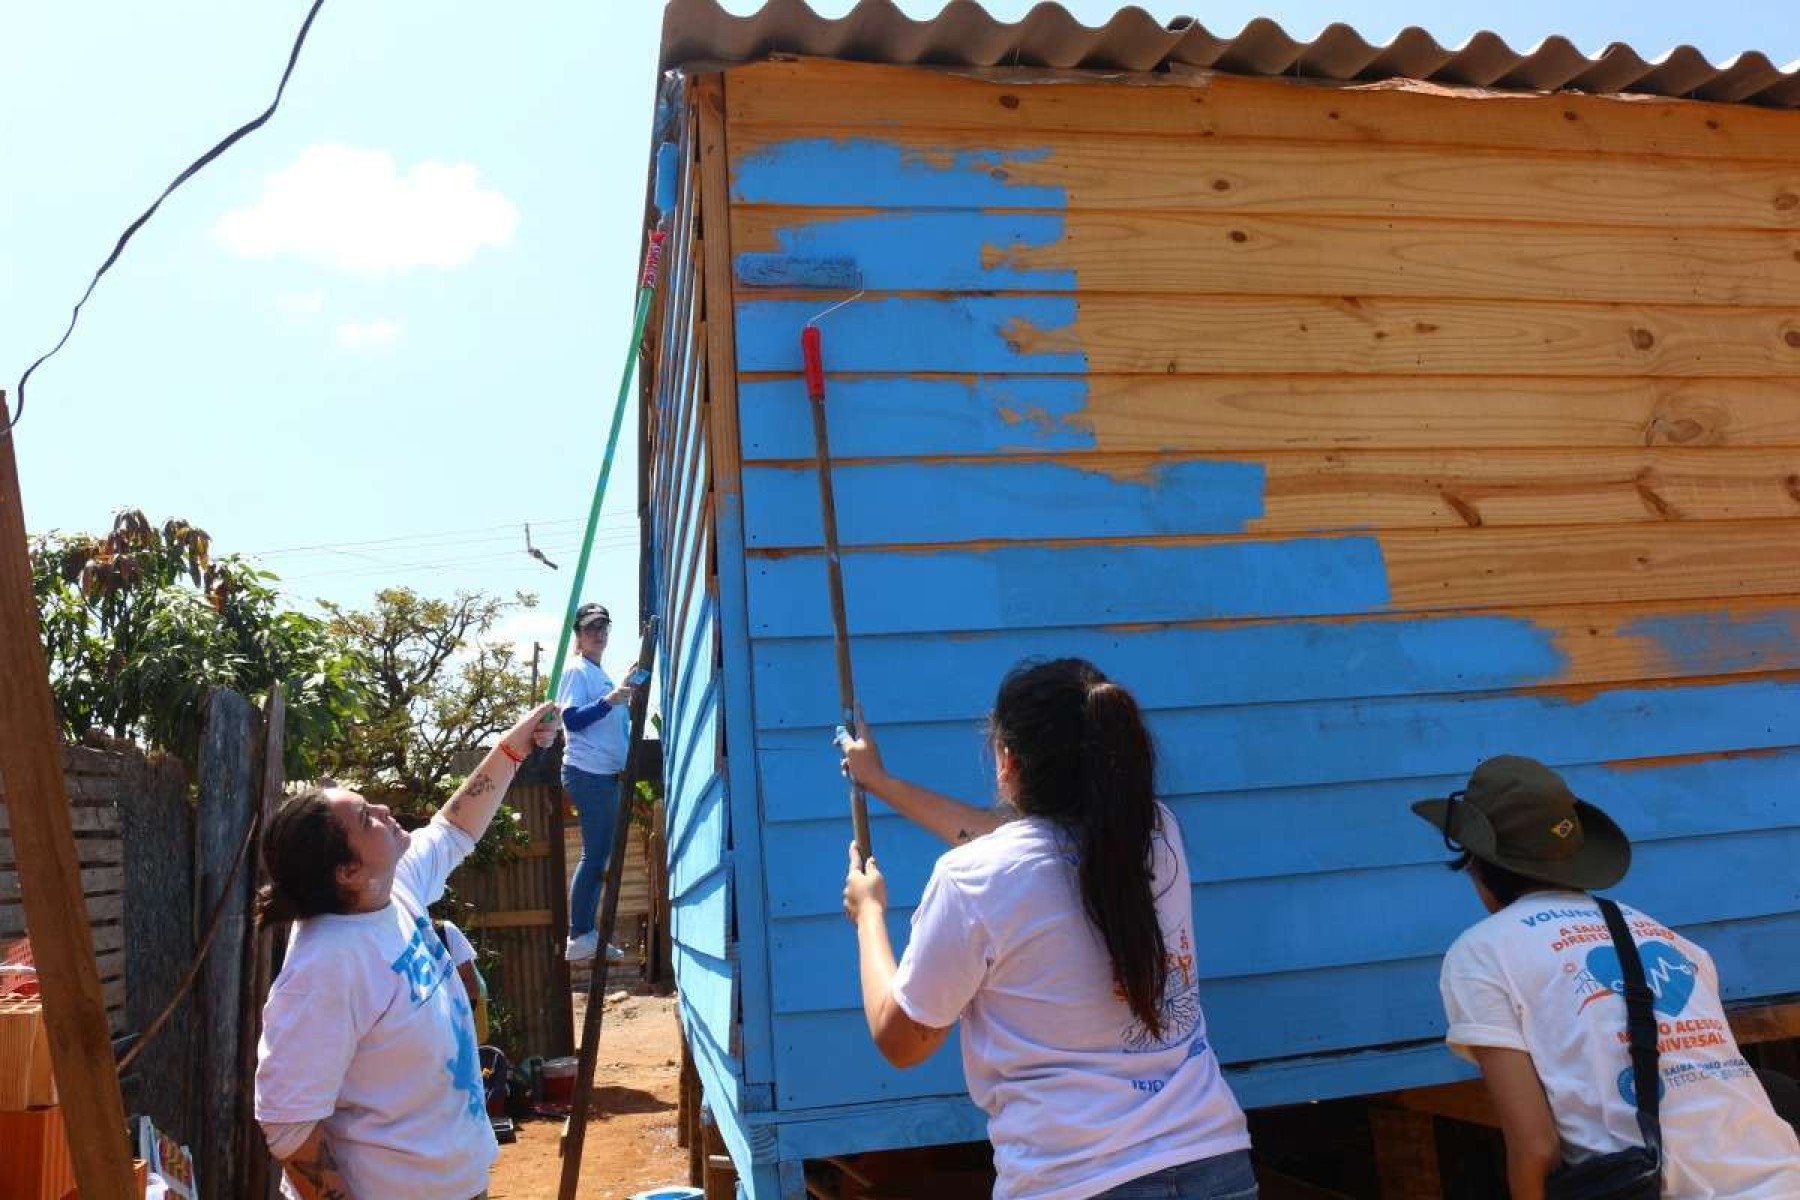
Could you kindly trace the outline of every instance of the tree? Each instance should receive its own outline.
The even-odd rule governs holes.
[[[508,611],[535,606],[535,597],[522,593],[510,601],[479,593],[460,593],[449,601],[424,598],[404,587],[378,591],[373,608],[364,612],[326,603],[331,631],[351,649],[369,686],[368,710],[326,760],[326,772],[358,788],[367,798],[406,813],[428,813],[447,799],[463,776],[458,761],[510,726],[534,702],[529,679],[516,662],[513,647],[488,640],[497,621]],[[508,811],[495,821],[501,842],[526,840]]]
[[[56,703],[64,732],[74,739],[93,729],[143,741],[195,762],[206,693],[227,686],[261,703],[274,683],[281,682],[287,694],[286,767],[290,778],[315,775],[322,753],[358,719],[364,698],[356,661],[323,620],[281,606],[276,577],[238,556],[213,558],[210,535],[185,520],[171,519],[157,529],[139,509],[119,511],[108,535],[48,535],[34,539],[31,551],[33,579]]]

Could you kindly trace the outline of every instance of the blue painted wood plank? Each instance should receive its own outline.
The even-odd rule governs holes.
[[[779,1154],[784,1158],[800,1159],[836,1156],[859,1151],[902,1149],[986,1140],[987,1132],[986,1116],[962,1093],[908,1101],[902,1100],[821,1110],[801,1111],[795,1119],[785,1120],[776,1127]]]
[[[1402,867],[1196,885],[1193,897],[1198,972],[1206,981],[1409,960],[1442,952],[1477,915],[1467,879],[1444,870],[1439,862]],[[1800,857],[1800,828],[1650,843],[1636,848],[1629,899],[1661,919],[1683,927],[1800,913],[1800,874],[1790,868]],[[840,913],[826,911],[776,920],[772,932],[778,1013],[851,1006],[859,1002],[853,968],[833,980],[804,979],[807,962],[854,962],[854,943]],[[931,863],[914,863],[903,869],[883,864],[897,892],[916,894]],[[897,896],[892,899],[896,950],[903,950],[911,911]],[[1416,830],[1397,825],[1394,837],[1421,842],[1430,832],[1415,820]],[[825,890],[834,872],[820,866],[809,901]],[[1694,888],[1694,878],[1709,879],[1708,887]]]
[[[1228,1080],[1241,1105],[1252,1109],[1318,1101],[1449,1083],[1476,1077],[1474,1068],[1437,1043],[1368,1053],[1274,1063],[1227,1072]]]
[[[825,342],[825,363],[834,372],[906,372],[918,370],[961,373],[1007,372],[1081,374],[1088,370],[1088,358],[1072,336],[1078,305],[1073,295],[1007,295],[926,299],[868,296],[832,314]],[[800,331],[822,308],[817,299],[740,299],[736,309],[737,363],[740,372],[801,372]]]
[[[734,988],[734,975],[731,963],[705,954],[677,941],[672,949],[678,985],[683,1002],[716,1045],[723,1047],[733,1046],[732,1027]]]
[[[936,1054],[916,1068],[901,1070],[889,1065],[874,1047],[861,1011],[779,1015],[775,1026],[778,1063],[775,1100],[782,1110],[892,1101],[966,1093],[958,1032],[953,1032]]]
[[[678,897],[671,897],[672,906],[681,913],[681,943],[689,950],[720,962],[728,961],[729,954],[731,872],[722,864],[715,870],[695,881]]]
[[[1407,808],[1407,798],[1447,794],[1464,783],[1467,775],[1442,775],[1424,779],[1164,797],[1181,826],[1193,879],[1200,885],[1440,863],[1447,857],[1438,839],[1417,836],[1420,828]],[[1650,763],[1623,768],[1592,764],[1564,769],[1572,788],[1617,819],[1639,846],[1729,834],[1780,833],[1800,828],[1800,803],[1790,799],[1791,781],[1800,775],[1800,748],[1698,762]],[[945,844],[920,827],[880,806],[872,810],[872,831],[894,905],[910,906]],[[842,817],[768,824],[764,842],[785,862],[834,866],[849,839]],[[770,879],[769,910],[776,917],[834,914],[841,894],[834,869],[786,871]]]
[[[737,961],[742,987],[742,1048],[747,1080],[756,1085],[773,1081],[774,1072],[767,944],[760,771],[756,753],[756,723],[752,682],[741,497],[727,488],[719,490],[715,517],[719,568],[719,632],[723,640],[722,715],[724,735],[735,750],[726,756],[728,824],[732,854],[738,938]]]
[[[905,145],[884,139],[799,137],[768,142],[734,158],[732,180],[733,203],[797,205],[856,205],[872,207],[957,208],[1003,207],[1064,209],[1069,201],[1065,187],[1017,182],[1013,172],[1050,157],[1053,147],[971,148],[967,146]]]
[[[980,375],[962,378],[891,376],[871,378],[831,378],[827,390],[827,428],[833,455],[838,458],[919,456],[923,455],[1037,453],[1088,450],[1096,445],[1092,425],[1085,415],[1089,399],[1088,381],[1079,377],[1029,377]],[[740,439],[746,461],[808,459],[815,453],[809,405],[801,378],[743,380],[739,387]]]
[[[1260,463],[1219,459],[1170,459],[1140,477],[1124,478],[1069,462],[838,465],[833,471],[840,546],[925,544],[1007,539],[1085,538],[1238,533],[1263,514],[1264,469]],[[747,467],[744,472],[744,499],[750,547],[813,547],[823,543],[816,468]]]
[[[1577,701],[1549,694],[1416,697],[1155,712],[1147,717],[1159,749],[1159,784],[1165,794],[1181,795],[1464,775],[1484,758],[1501,753],[1528,753],[1554,766],[1800,746],[1800,684],[1775,679],[1734,683],[1606,690]],[[888,767],[924,786],[980,804],[992,797],[991,769],[977,722],[878,726]],[[838,763],[826,729],[763,731],[757,741],[771,820],[824,819],[837,813]],[[1396,787],[1396,802],[1413,798],[1411,785]]]
[[[701,1082],[704,1101],[734,1161],[751,1161],[751,1117],[743,1103],[745,1087],[741,1079],[741,1066],[711,1039],[701,1018],[684,997],[681,1002],[683,1031],[691,1050],[695,1067]]]
[[[989,711],[1004,673],[1027,658],[1086,657],[1131,691],[1146,710],[1511,689],[1551,683],[1562,677],[1567,663],[1553,633],[1522,617],[1480,616],[1381,618],[1211,626],[1009,629],[946,636],[941,632],[856,638],[851,644],[859,697],[874,725],[981,718]],[[832,641],[827,638],[760,638],[754,648],[758,724],[765,729],[830,726],[837,718]],[[1171,664],[1204,664],[1204,669],[1170,669]],[[1789,652],[1800,667],[1800,644]],[[1728,630],[1716,641],[1729,643]]]
[[[669,784],[671,789],[684,796],[695,793],[717,771],[717,736],[721,717],[718,705],[708,700],[715,690],[710,686],[703,691],[694,710],[696,717],[670,771]]]
[[[1039,546],[1013,545],[984,549],[849,552],[842,557],[846,608],[852,635],[1270,617],[1298,617],[1379,612],[1389,605],[1387,575],[1379,540],[1368,536],[1337,536],[1195,544]],[[748,563],[750,628],[757,637],[829,636],[831,628],[823,559],[814,554],[755,558]]]
[[[714,774],[703,789],[685,803],[681,825],[677,827],[672,821],[669,826],[670,885],[671,893],[682,890],[703,875],[727,860],[725,841],[726,821],[725,786],[723,776]]]
[[[752,296],[754,286],[810,287],[836,290],[977,292],[982,291],[1071,292],[1078,289],[1076,270],[1068,267],[1034,267],[1019,265],[1026,253],[1063,243],[1066,231],[1063,215],[1052,212],[941,210],[913,209],[871,213],[819,215],[802,209],[772,230],[778,248],[740,252],[734,263],[738,297]],[[819,277],[818,264],[845,264],[845,269]]]

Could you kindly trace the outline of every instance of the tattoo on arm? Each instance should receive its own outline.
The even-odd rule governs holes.
[[[468,798],[477,798],[488,793],[494,789],[493,779],[485,773],[478,773],[467,780],[461,792],[462,796]]]
[[[959,829],[957,835],[957,842],[967,842],[971,840],[972,836],[971,832],[967,829]]]
[[[337,1161],[328,1142],[321,1139],[314,1157],[309,1159],[294,1158],[286,1164],[311,1185],[320,1200],[350,1200],[339,1174]]]

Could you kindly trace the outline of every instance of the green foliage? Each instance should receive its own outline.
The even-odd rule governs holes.
[[[533,703],[528,675],[517,663],[511,646],[487,640],[498,620],[509,611],[535,606],[536,598],[522,593],[510,601],[482,594],[463,593],[450,600],[425,599],[406,587],[377,592],[373,609],[357,610],[326,604],[331,632],[349,647],[368,686],[367,712],[333,747],[325,763],[326,771],[375,801],[414,815],[432,811],[450,797],[464,775],[462,760],[509,728]],[[503,805],[471,861],[477,865],[498,860],[530,839],[517,813]]]
[[[33,579],[54,695],[64,732],[73,739],[91,730],[139,739],[194,762],[206,694],[214,687],[230,687],[260,704],[278,680],[287,690],[286,768],[291,778],[315,775],[323,750],[350,728],[362,711],[363,688],[346,648],[322,620],[282,607],[275,576],[236,556],[213,558],[207,532],[176,518],[157,528],[138,510],[123,510],[105,536],[52,534],[34,539],[31,549]]]

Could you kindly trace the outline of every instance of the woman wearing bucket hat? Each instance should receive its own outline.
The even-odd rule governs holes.
[[[1480,763],[1463,790],[1413,804],[1413,811],[1439,831],[1491,915],[1462,934],[1447,952],[1440,977],[1451,1050],[1480,1067],[1505,1137],[1512,1200],[1559,1195],[1557,1169],[1644,1145],[1626,1032],[1625,975],[1608,923],[1590,891],[1612,887],[1624,877],[1632,859],[1628,837],[1602,810],[1576,797],[1559,774],[1530,758],[1503,755]],[[1771,1200],[1800,1197],[1800,1146],[1740,1053],[1724,1014],[1716,971],[1709,954],[1646,914],[1620,905],[1649,987],[1657,1032],[1663,1196]]]

